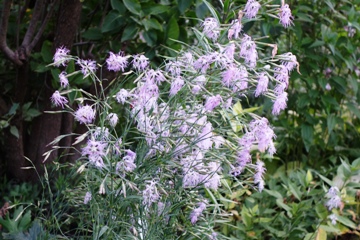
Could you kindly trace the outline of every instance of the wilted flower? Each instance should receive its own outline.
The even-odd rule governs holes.
[[[123,56],[123,54],[124,53],[120,52],[117,54],[112,53],[114,52],[110,52],[110,55],[106,60],[108,70],[117,72],[121,70],[122,71],[124,71],[128,64],[128,56]]]
[[[55,91],[50,99],[51,99],[51,102],[56,106],[61,106],[63,109],[64,105],[64,104],[68,103],[68,100],[64,97],[60,95],[59,91]]]
[[[75,119],[81,123],[84,124],[89,124],[93,122],[95,118],[96,115],[95,110],[93,110],[91,106],[87,105],[83,106],[80,106],[76,112],[74,113],[75,115]]]
[[[53,58],[54,62],[54,65],[58,67],[61,65],[64,66],[66,66],[66,63],[70,60],[70,56],[67,54],[71,51],[67,49],[68,48],[62,46],[62,47],[56,49],[56,51]]]

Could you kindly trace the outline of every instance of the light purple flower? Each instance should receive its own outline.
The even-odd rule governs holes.
[[[326,90],[329,91],[331,90],[331,86],[328,82],[325,87]]]
[[[118,162],[116,166],[116,171],[119,172],[120,170],[124,170],[127,172],[132,172],[136,167],[135,161],[136,157],[136,153],[130,150],[126,150],[127,155],[123,157],[122,161]]]
[[[251,40],[251,37],[245,34],[241,41],[240,52],[240,57],[243,57],[245,61],[245,62],[250,68],[254,68],[256,65],[258,56],[255,42]]]
[[[222,101],[222,97],[218,94],[216,96],[212,96],[208,97],[204,106],[205,110],[208,111],[213,111],[213,109],[219,105],[220,105],[221,101]]]
[[[176,77],[180,75],[181,73],[181,69],[182,65],[181,62],[177,61],[170,61],[166,63],[165,70],[170,73],[171,76]]]
[[[194,85],[192,89],[192,93],[196,95],[200,92],[201,88],[199,85]]]
[[[88,204],[89,200],[90,202],[92,198],[92,196],[91,192],[86,192],[84,199],[84,204]]]
[[[108,120],[111,127],[115,127],[116,126],[118,122],[118,118],[117,114],[113,113],[111,113],[107,116],[107,120]]]
[[[133,58],[132,63],[134,68],[138,71],[142,71],[146,69],[148,67],[149,63],[149,59],[143,55],[138,55],[140,54],[133,56]]]
[[[279,15],[280,21],[281,24],[286,28],[293,24],[292,19],[293,21],[293,17],[291,13],[291,9],[290,9],[288,4],[284,4],[280,9]]]
[[[330,222],[334,225],[336,225],[338,219],[336,215],[334,214],[329,215],[328,218],[332,221]]]
[[[69,85],[69,82],[67,77],[66,76],[67,73],[64,71],[60,73],[59,76],[60,83],[61,87],[65,88],[65,87]]]
[[[203,33],[210,39],[214,41],[216,41],[218,38],[220,34],[219,28],[219,24],[217,20],[214,18],[206,18],[202,24],[203,29]]]
[[[298,67],[298,64],[296,56],[294,55],[290,52],[280,55],[286,60],[282,61],[282,65],[286,67],[286,68],[289,72],[293,70],[297,65]]]
[[[83,106],[80,106],[76,112],[74,113],[75,115],[75,119],[81,123],[84,124],[89,124],[93,122],[95,118],[96,114],[95,110],[93,110],[91,106],[87,105]]]
[[[68,103],[68,100],[64,97],[60,95],[59,91],[55,91],[51,97],[50,99],[52,103],[56,106],[62,106],[60,107],[64,108],[64,104]]]
[[[183,187],[186,188],[190,187],[191,188],[198,186],[200,183],[204,178],[205,177],[201,174],[193,170],[187,169],[188,170],[184,176],[183,179]],[[183,168],[185,169],[184,166]]]
[[[287,99],[288,94],[285,92],[283,92],[283,93],[277,96],[274,102],[273,108],[272,110],[272,114],[275,115],[279,115],[281,111],[285,109],[287,105]]]
[[[61,65],[64,66],[66,66],[66,63],[70,60],[70,56],[67,54],[71,51],[67,49],[68,48],[62,46],[62,47],[56,49],[56,51],[53,58],[54,62],[54,65],[58,67]]]
[[[202,129],[200,133],[196,142],[197,142],[196,144],[199,148],[200,149],[206,150],[211,148],[213,143],[212,138],[212,124],[208,122],[205,125]]]
[[[172,82],[170,88],[170,90],[169,95],[172,96],[176,95],[178,93],[185,83],[181,76],[177,76]]]
[[[106,154],[107,143],[101,141],[97,141],[93,140],[89,139],[91,140],[88,140],[87,145],[83,148],[82,149],[82,156],[87,156],[91,164],[99,168],[105,167],[104,166],[103,159],[102,159]]]
[[[341,197],[339,196],[340,192],[338,188],[336,187],[331,187],[326,195],[326,196],[329,200],[326,203],[326,205],[330,211],[331,210],[334,208],[340,208],[342,203],[341,201]]]
[[[194,65],[195,70],[199,71],[203,74],[205,74],[207,70],[210,66],[211,63],[213,63],[213,56],[210,54],[206,55],[203,55],[201,56],[195,61],[193,67]]]
[[[228,39],[230,40],[234,37],[235,39],[239,38],[239,35],[242,29],[242,24],[238,21],[240,20],[236,19],[231,22],[231,26],[228,31]]]
[[[148,81],[152,83],[154,83],[158,85],[165,81],[166,80],[161,70],[155,70],[151,69],[147,71],[146,70],[144,79],[146,82]]]
[[[263,175],[265,174],[266,170],[267,169],[263,166],[265,165],[263,161],[257,160],[255,167],[255,170],[256,172],[254,176],[254,183],[258,185],[258,189],[261,193],[264,188],[264,185],[265,183],[263,179]]]
[[[109,71],[113,71],[117,72],[121,70],[123,73],[128,64],[128,60],[129,56],[123,56],[123,54],[124,53],[120,52],[117,54],[112,53],[114,52],[109,52],[110,56],[106,59],[107,67]]]
[[[149,207],[154,203],[158,201],[160,199],[160,195],[158,191],[156,186],[157,182],[154,180],[150,180],[152,181],[147,181],[148,183],[142,193],[143,197],[143,204],[148,206]]]
[[[269,78],[267,77],[265,72],[263,72],[259,74],[257,87],[255,91],[255,97],[257,97],[264,93],[268,90],[268,86]]]
[[[96,61],[90,60],[85,60],[79,59],[77,62],[77,64],[81,67],[81,71],[84,76],[85,77],[89,75],[90,74],[95,72],[97,68],[96,63]]]
[[[193,210],[190,215],[190,220],[193,225],[198,221],[198,219],[202,214],[202,213],[206,208],[206,203],[202,202],[200,202],[198,207]]]
[[[235,50],[236,48],[234,43],[231,43],[227,45],[224,50],[223,53],[225,56],[227,58],[232,61],[233,59],[234,61],[234,56]]]
[[[250,18],[255,18],[261,6],[256,0],[248,0],[246,4],[244,9],[245,15],[247,18],[252,19]]]
[[[118,103],[124,104],[127,99],[130,95],[130,93],[125,89],[120,89],[120,90],[116,95],[116,97],[115,97]]]

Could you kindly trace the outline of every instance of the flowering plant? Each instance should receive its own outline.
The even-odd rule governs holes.
[[[222,24],[215,14],[202,22],[200,30],[194,28],[195,43],[176,53],[176,57],[168,58],[162,67],[153,69],[147,57],[142,54],[131,56],[122,52],[110,53],[104,64],[71,56],[68,49],[61,48],[56,51],[53,66],[64,66],[72,60],[79,66],[79,71],[70,73],[62,72],[59,77],[61,89],[55,91],[51,99],[54,105],[72,113],[76,121],[87,126],[87,132],[79,136],[74,144],[82,156],[78,160],[82,163],[78,170],[84,177],[82,202],[93,210],[85,214],[103,228],[92,227],[90,222],[85,228],[98,237],[106,234],[107,238],[120,238],[131,235],[144,239],[159,237],[163,239],[174,238],[174,232],[180,237],[187,239],[191,236],[215,239],[220,236],[213,228],[225,215],[213,194],[222,186],[226,186],[227,179],[237,182],[244,188],[261,191],[265,188],[264,176],[266,169],[260,158],[272,156],[276,151],[274,142],[275,134],[267,119],[254,113],[257,108],[243,109],[241,104],[250,98],[263,96],[273,101],[272,114],[277,115],[286,108],[287,92],[290,72],[297,67],[296,57],[290,53],[277,54],[277,45],[265,43],[256,38],[249,36],[242,31],[242,22],[255,19],[261,6],[258,1],[249,0],[245,7],[230,24]],[[96,93],[92,94],[81,89],[70,88],[67,77],[74,74],[82,74],[93,81]],[[111,81],[118,86],[108,92],[103,86],[103,80],[96,73],[106,66],[109,71],[120,72],[119,78]],[[270,5],[270,12],[277,12],[281,24],[285,27],[291,26],[292,18],[289,6],[283,2],[281,7]],[[76,92],[79,97],[72,100],[79,106],[75,111],[65,96]],[[127,121],[119,123],[119,117],[115,109],[124,108]],[[260,45],[273,48],[271,56],[266,55],[259,47]],[[124,81],[132,81],[137,85],[132,89],[123,88]],[[123,125],[121,133],[117,128],[119,124]],[[51,143],[57,144],[62,135]],[[50,151],[45,154],[45,159],[50,155]]]

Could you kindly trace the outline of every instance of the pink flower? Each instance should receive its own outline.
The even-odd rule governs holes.
[[[233,25],[229,28],[228,33],[228,39],[230,40],[234,37],[235,39],[239,38],[239,35],[242,29],[242,24],[237,20],[239,19],[236,19],[231,22],[231,25]]]
[[[281,93],[283,94],[278,95],[274,102],[273,108],[272,110],[272,114],[275,115],[279,115],[281,110],[284,110],[286,108],[287,104],[287,95],[289,95],[285,92]]]
[[[183,77],[177,76],[179,77],[176,77],[174,81],[171,84],[170,91],[169,95],[172,96],[176,95],[180,90],[183,86],[185,82],[184,81],[182,78]]]
[[[245,14],[246,17],[250,19],[253,18],[255,18],[261,6],[256,0],[248,0],[246,5],[245,6],[244,10]]]
[[[118,121],[118,117],[115,113],[111,113],[107,116],[107,120],[109,121],[110,126],[115,127],[117,125]]]
[[[102,159],[106,154],[107,143],[106,143],[99,141],[92,140],[88,140],[87,145],[83,148],[82,149],[82,156],[86,156],[89,158],[89,162],[97,167],[101,168],[105,165],[104,164]]]
[[[155,70],[151,69],[145,72],[145,76],[144,78],[146,82],[149,82],[154,83],[158,85],[160,84],[166,80],[161,70]]]
[[[267,91],[268,87],[268,84],[269,80],[265,73],[266,72],[262,72],[262,74],[261,72],[258,78],[258,83],[257,87],[255,91],[255,97],[257,97],[261,95],[262,94]]]
[[[202,214],[202,213],[206,208],[206,203],[202,202],[200,202],[199,205],[199,207],[194,209],[191,213],[190,216],[190,220],[192,224],[195,224],[198,220],[198,219]]]
[[[133,58],[132,62],[133,66],[135,69],[135,70],[139,71],[143,71],[144,70],[148,67],[149,63],[149,59],[143,55],[138,54],[138,55],[133,56]]]
[[[86,192],[84,199],[84,204],[88,204],[89,200],[90,202],[92,198],[92,194],[90,192]]]
[[[291,13],[291,9],[290,9],[288,4],[284,4],[280,9],[279,15],[280,21],[281,24],[286,28],[293,24],[292,19],[293,21],[293,17]]]
[[[71,51],[67,49],[68,48],[62,46],[62,47],[56,49],[56,51],[53,58],[54,62],[54,65],[58,67],[61,65],[64,66],[66,66],[66,63],[70,60],[70,56],[67,54]]]
[[[326,90],[329,91],[331,90],[331,86],[328,82],[325,87]]]
[[[69,82],[67,77],[66,76],[67,73],[63,71],[63,72],[60,73],[59,76],[60,83],[61,87],[65,88],[65,87],[69,85]]]
[[[124,104],[127,99],[130,95],[130,93],[125,89],[120,89],[120,90],[116,95],[116,99],[118,103]]]
[[[56,106],[62,106],[60,107],[64,108],[64,104],[68,103],[68,100],[64,97],[60,95],[59,91],[55,91],[50,99],[51,99],[51,102]]]
[[[210,39],[214,41],[216,41],[218,38],[220,34],[219,28],[219,24],[215,18],[206,18],[202,24],[203,28],[203,32],[205,36],[206,36]]]
[[[256,65],[257,60],[258,56],[255,42],[251,40],[251,37],[245,34],[241,41],[240,52],[240,57],[243,57],[245,61],[249,66],[251,68],[255,67]]]
[[[106,60],[108,70],[117,72],[121,70],[122,71],[124,72],[124,69],[127,67],[128,63],[128,56],[123,56],[123,54],[124,53],[120,52],[117,54],[112,53],[114,52],[110,52],[110,55]]]
[[[261,193],[264,188],[264,185],[265,183],[263,179],[263,175],[265,174],[266,170],[267,169],[263,166],[265,165],[263,161],[257,160],[257,162],[255,166],[255,169],[256,173],[254,175],[254,183],[258,185],[258,189]]]
[[[95,118],[96,115],[95,110],[93,110],[91,106],[87,105],[83,106],[80,106],[76,112],[75,113],[75,119],[81,123],[84,124],[89,124],[93,122]]]
[[[204,107],[205,109],[205,110],[209,111],[213,111],[213,109],[219,105],[220,105],[221,101],[222,101],[222,97],[218,94],[216,96],[212,96],[208,97]]]
[[[84,76],[85,77],[86,77],[90,74],[95,72],[97,68],[96,63],[96,61],[89,60],[85,60],[79,59],[77,62],[77,64],[81,67],[81,71]]]

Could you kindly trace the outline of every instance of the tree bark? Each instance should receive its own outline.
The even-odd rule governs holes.
[[[44,160],[43,154],[53,147],[47,145],[61,134],[68,134],[72,132],[73,124],[73,119],[71,115],[67,113],[59,114],[54,114],[44,113],[35,120],[31,133],[30,141],[27,144],[28,147],[26,153],[29,158],[34,161],[37,171],[42,175]],[[72,47],[75,37],[75,35],[79,27],[81,11],[81,2],[78,0],[67,0],[61,2],[55,33],[53,48],[53,53],[58,48],[63,46],[69,49]],[[56,89],[51,88],[52,75],[51,75],[45,80],[44,103],[44,111],[53,111],[57,109],[51,108],[50,98]],[[50,163],[59,157],[63,152],[55,149],[45,163]],[[71,137],[67,137],[61,141],[60,145],[65,146],[71,146]],[[33,172],[30,177],[33,181],[37,177]],[[35,141],[31,141],[31,139],[36,139]]]

